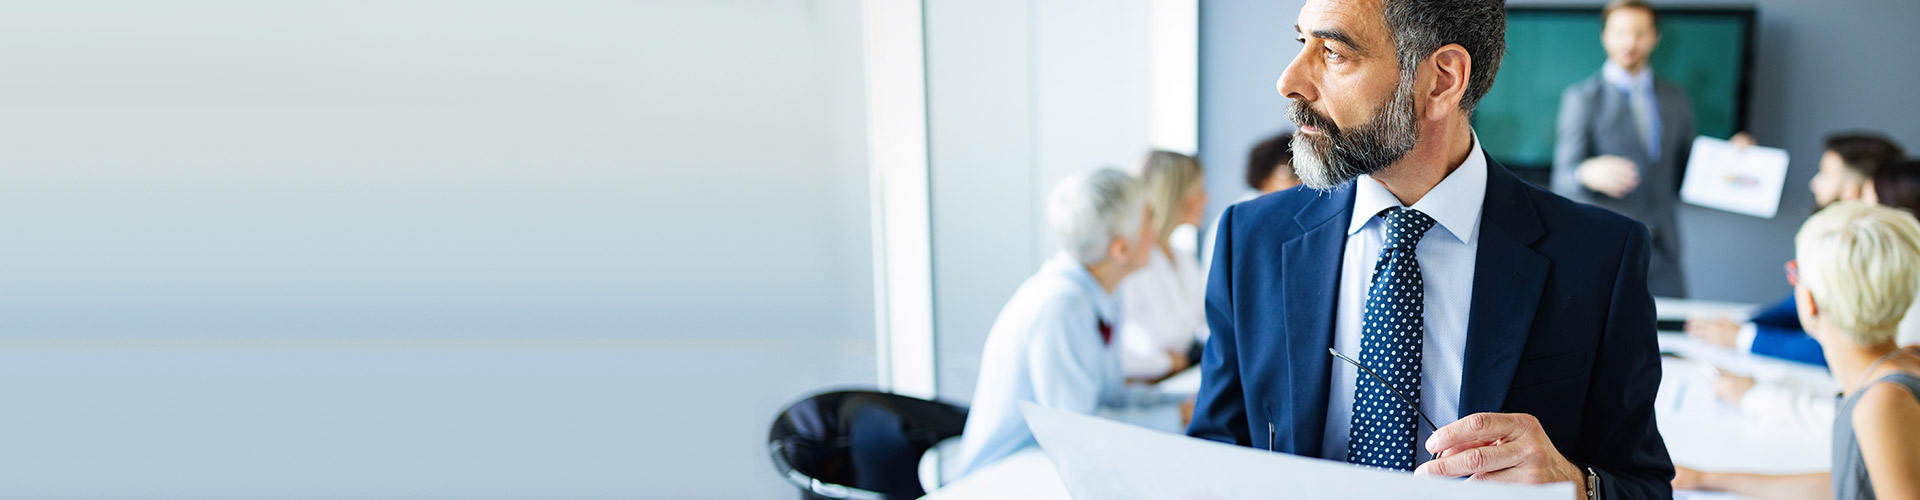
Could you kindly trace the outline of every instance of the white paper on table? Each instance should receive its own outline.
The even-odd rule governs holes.
[[[1149,430],[1117,422],[1022,402],[1021,407],[1031,431],[1056,468],[1069,493],[1076,499],[1137,499],[1206,500],[1287,498],[1298,499],[1404,498],[1480,500],[1563,499],[1574,497],[1573,484],[1517,485],[1418,476],[1260,450]]]
[[[1754,146],[1741,149],[1727,141],[1701,136],[1694,140],[1680,194],[1683,201],[1695,205],[1764,218],[1772,218],[1777,212],[1786,175],[1789,157],[1784,149]]]
[[[1811,427],[1769,415],[1750,414],[1720,399],[1715,393],[1715,368],[1755,378],[1761,385],[1783,384],[1803,387],[1812,392],[1838,393],[1840,386],[1823,368],[1758,356],[1708,344],[1675,332],[1659,334],[1660,351],[1678,354],[1679,358],[1662,356],[1662,380],[1655,399],[1656,422],[1675,464],[1708,471],[1774,474],[1795,474],[1831,470],[1831,427]]]

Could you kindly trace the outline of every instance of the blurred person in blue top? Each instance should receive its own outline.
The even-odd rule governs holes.
[[[1143,184],[1126,174],[1109,168],[1074,175],[1060,182],[1050,194],[1048,221],[1062,249],[1019,287],[997,318],[988,335],[975,395],[949,478],[957,479],[1036,443],[1018,406],[1023,401],[1079,413],[1100,415],[1165,430],[1176,430],[1182,423],[1178,396],[1164,395],[1143,387],[1127,388],[1114,336],[1122,314],[1111,293],[1122,280],[1145,266],[1153,247],[1152,219]]]
[[[1691,317],[1685,327],[1689,336],[1708,343],[1752,353],[1822,366],[1826,364],[1819,344],[1808,334],[1799,321],[1793,296],[1789,295],[1778,302],[1761,310],[1743,322],[1717,317]],[[1876,201],[1865,197],[1867,186],[1881,167],[1904,160],[1904,153],[1900,146],[1879,133],[1847,132],[1829,136],[1816,174],[1809,183],[1817,209],[1842,201]],[[1909,210],[1920,208],[1889,203],[1879,203]]]

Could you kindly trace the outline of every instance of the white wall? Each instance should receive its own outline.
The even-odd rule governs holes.
[[[960,401],[971,399],[978,372],[980,351],[991,323],[1013,291],[1056,248],[1045,224],[1045,197],[1054,183],[1072,172],[1104,166],[1130,169],[1150,145],[1147,0],[930,0],[926,8],[934,247],[934,276],[940,395]]]
[[[0,361],[1,496],[256,498],[270,496],[382,498],[788,498],[793,492],[772,473],[763,444],[767,426],[783,404],[827,385],[874,384],[872,285],[858,1],[542,2],[412,0],[397,2],[10,2],[0,8],[0,169]]]

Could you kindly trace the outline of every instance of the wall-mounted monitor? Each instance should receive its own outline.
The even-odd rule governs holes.
[[[1563,89],[1598,72],[1607,58],[1600,42],[1601,18],[1599,6],[1589,8],[1517,7],[1508,8],[1507,50],[1494,85],[1478,106],[1472,121],[1488,155],[1524,177],[1544,185],[1552,162],[1559,100]],[[1662,38],[1650,61],[1656,77],[1685,86],[1692,102],[1698,134],[1724,138],[1746,128],[1748,92],[1756,11],[1750,8],[1715,8],[1711,9],[1663,9],[1658,12]]]

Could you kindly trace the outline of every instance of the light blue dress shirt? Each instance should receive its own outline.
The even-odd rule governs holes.
[[[1412,206],[1435,220],[1437,224],[1423,235],[1415,250],[1423,284],[1423,334],[1420,411],[1440,427],[1459,419],[1459,402],[1481,214],[1485,196],[1488,165],[1476,135],[1469,157],[1456,169]],[[1367,294],[1383,244],[1385,221],[1376,215],[1388,207],[1404,207],[1395,196],[1371,176],[1361,176],[1356,182],[1354,209],[1343,256],[1336,310],[1334,347],[1345,355],[1360,360],[1362,317]],[[1346,461],[1355,387],[1360,374],[1354,366],[1336,360],[1330,364],[1332,373],[1323,450],[1326,459]],[[1415,464],[1431,459],[1423,444],[1431,433],[1424,423],[1417,425]]]
[[[957,479],[1035,443],[1018,406],[1021,401],[1086,414],[1095,414],[1167,431],[1179,431],[1178,396],[1163,394],[1146,387],[1127,388],[1116,344],[1103,342],[1098,327],[1101,318],[1118,330],[1119,309],[1114,299],[1078,261],[1063,252],[1050,259],[1015,292],[991,328],[985,346],[976,392],[954,461],[949,479]]]

